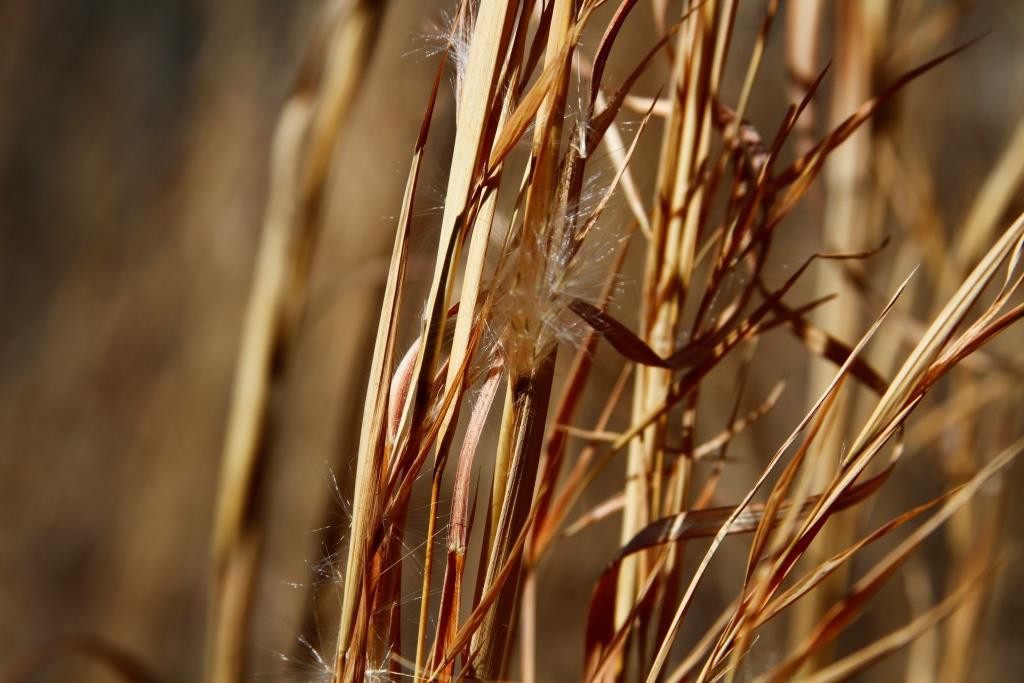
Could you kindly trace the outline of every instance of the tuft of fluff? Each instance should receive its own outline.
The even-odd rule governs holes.
[[[304,636],[300,635],[297,640],[307,657],[293,657],[281,652],[274,653],[286,669],[273,674],[273,680],[302,681],[309,683],[326,683],[333,680],[334,672],[331,664],[315,646]]]
[[[474,25],[477,1],[467,3],[464,12],[444,10],[441,11],[439,20],[433,22],[422,35],[427,47],[423,52],[429,57],[447,53],[450,67],[451,85],[455,100],[457,117],[459,104],[465,80]]]
[[[499,349],[512,374],[524,373],[533,367],[559,343],[576,345],[587,331],[584,323],[568,309],[572,301],[578,299],[597,304],[607,273],[607,263],[620,247],[624,237],[621,232],[599,222],[592,227],[580,244],[575,243],[577,232],[586,224],[597,201],[607,191],[592,178],[583,191],[578,205],[548,217],[533,231],[520,229],[508,239],[493,279],[493,304],[488,323],[490,335]]]

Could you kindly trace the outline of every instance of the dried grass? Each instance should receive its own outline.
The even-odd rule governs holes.
[[[838,55],[831,74],[816,64],[823,8],[810,2],[787,14],[787,56],[796,79],[791,107],[774,129],[745,120],[779,4],[768,3],[752,45],[735,45],[737,0],[690,1],[671,19],[664,3],[653,3],[662,38],[645,55],[629,55],[615,43],[640,4],[623,0],[612,10],[599,0],[460,4],[446,50],[460,69],[454,142],[430,284],[421,299],[408,283],[408,242],[420,171],[446,64],[442,55],[408,176],[372,358],[355,467],[351,526],[340,576],[340,617],[329,676],[339,682],[374,677],[421,680],[543,678],[544,645],[537,640],[540,567],[573,559],[558,552],[562,541],[618,515],[621,529],[580,626],[585,680],[730,680],[753,665],[749,657],[765,625],[785,613],[791,628],[789,647],[778,663],[752,671],[766,680],[841,680],[910,644],[988,590],[1001,558],[990,551],[939,604],[861,650],[834,661],[833,642],[930,535],[969,503],[1018,456],[1020,440],[993,458],[978,457],[976,471],[941,496],[892,516],[866,536],[864,509],[886,496],[893,471],[929,465],[904,462],[904,426],[942,414],[925,397],[946,374],[972,372],[968,358],[1018,322],[1024,216],[991,241],[1020,184],[1019,133],[983,188],[949,254],[936,253],[942,306],[927,325],[909,326],[900,296],[926,275],[908,276],[906,251],[882,240],[876,208],[889,201],[886,187],[872,183],[873,162],[887,158],[888,129],[873,128],[875,117],[917,79],[962,52],[962,46],[875,82],[889,43],[886,6],[843,2],[836,14]],[[329,34],[321,77],[299,88],[282,115],[273,163],[273,188],[243,346],[224,466],[214,557],[210,680],[238,680],[260,528],[253,501],[267,421],[267,398],[301,305],[327,160],[363,62],[373,34],[381,8],[375,3],[356,2]],[[749,368],[770,362],[756,342],[775,328],[790,329],[813,371],[808,409],[800,417],[773,410],[781,385],[745,409]],[[824,172],[824,194],[813,194],[832,253],[811,256],[779,286],[770,285],[772,244]],[[688,656],[679,658],[677,642],[727,538],[750,534],[745,567],[719,618],[694,625],[702,635]],[[759,473],[734,503],[720,501],[739,436],[767,418],[791,429]],[[622,318],[610,310],[625,256],[595,260],[609,231],[643,260],[637,317]],[[605,342],[620,371],[595,425],[581,423],[582,403],[593,398],[594,350]],[[659,139],[655,189],[647,207],[635,181],[637,143],[647,135]],[[862,274],[895,249],[892,295],[883,307],[866,294]],[[660,58],[671,64],[662,94],[646,98],[632,92]],[[616,468],[620,489],[597,505],[579,507],[584,491]],[[896,546],[851,583],[852,560],[885,538]],[[584,189],[600,167],[602,143],[610,148],[611,179],[593,200]],[[1016,366],[996,363],[973,369],[982,385],[1010,382]],[[415,576],[414,636],[403,625],[403,576]],[[606,215],[614,191],[622,189],[636,232]],[[423,312],[411,349],[400,349],[402,311]],[[410,506],[420,498],[427,513],[425,540],[411,537]],[[620,128],[627,106],[645,114],[626,150]],[[818,277],[810,300],[792,301],[811,266]],[[711,380],[732,373],[738,390],[724,401]],[[727,403],[726,423],[704,425],[707,406]],[[588,299],[573,280],[579,273],[604,284]],[[422,549],[423,575],[409,569],[408,542]],[[724,85],[730,68],[743,75],[736,103]],[[633,64],[618,82],[608,76],[611,57]],[[711,538],[699,561],[687,556],[691,544]],[[573,361],[560,373],[559,356],[573,342]],[[819,91],[827,81],[833,98],[823,114]],[[499,426],[495,445],[481,437],[491,421]],[[626,413],[627,427],[609,430],[611,417]],[[451,449],[457,452],[454,480],[447,475]],[[816,140],[817,119],[828,119],[827,132]],[[511,216],[507,233],[498,228],[498,215]],[[916,341],[907,354],[899,343],[908,335]]]

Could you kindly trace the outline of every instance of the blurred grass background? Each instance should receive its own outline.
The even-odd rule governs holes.
[[[134,652],[168,680],[200,679],[210,523],[234,364],[267,188],[267,160],[273,127],[322,1],[318,0],[165,0],[25,1],[0,2],[0,524],[0,662],[69,634],[98,633]],[[319,512],[334,495],[331,475],[348,480],[344,455],[362,404],[368,323],[375,314],[405,172],[434,67],[424,38],[448,4],[403,0],[390,3],[362,94],[335,155],[307,314],[287,378],[274,397],[281,407],[266,493],[267,543],[253,626],[252,671],[303,678],[300,665],[280,663],[275,653],[292,653],[308,593],[289,584],[309,582],[309,565],[320,560]],[[942,49],[991,29],[980,44],[911,87],[900,101],[934,183],[934,204],[951,234],[1024,113],[1024,13],[1013,0],[969,3]],[[577,539],[562,551],[587,561],[548,572],[541,590],[564,596],[564,603],[542,606],[541,642],[552,643],[550,681],[579,670],[578,617],[603,561]],[[1013,587],[1024,576],[1016,563],[1005,573],[991,614],[986,671],[1023,675],[1024,599]],[[751,118],[775,125],[785,101],[780,38],[772,41]],[[424,179],[440,199],[454,112],[445,97]],[[788,367],[792,385],[782,414],[793,415],[803,400],[801,351],[782,344],[792,354],[757,383],[767,387]],[[90,663],[53,651],[55,661],[32,680],[105,680]],[[650,43],[651,25],[632,22],[613,66],[625,70]],[[815,225],[787,230],[800,255],[817,249]],[[436,214],[424,211],[414,247],[431,252]],[[740,28],[755,32],[761,3],[749,2]],[[1023,532],[1018,505],[1006,513],[1016,543]],[[641,160],[633,169],[647,194],[653,183]],[[938,483],[906,479],[908,497],[916,486],[937,490]],[[656,69],[644,79],[652,93],[665,75]],[[773,432],[753,433],[774,447]],[[1009,214],[1024,209],[1020,196]]]

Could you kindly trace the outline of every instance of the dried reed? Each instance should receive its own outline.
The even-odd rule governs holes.
[[[540,566],[561,562],[559,540],[620,514],[618,548],[610,547],[581,628],[585,680],[733,680],[767,623],[786,612],[791,642],[779,661],[756,672],[762,680],[788,680],[801,671],[820,681],[844,679],[919,638],[983,595],[1001,561],[994,549],[964,568],[958,585],[937,605],[863,649],[836,661],[830,646],[920,545],[1004,470],[1024,447],[1019,440],[993,458],[981,458],[947,493],[892,517],[865,536],[865,502],[884,498],[892,472],[905,465],[907,420],[939,414],[926,396],[947,373],[993,383],[1016,371],[1012,363],[984,362],[981,348],[1019,321],[1024,216],[991,240],[1020,184],[1019,134],[983,189],[954,248],[929,275],[945,283],[931,324],[911,324],[900,295],[914,287],[906,248],[883,241],[879,206],[896,201],[875,178],[893,170],[890,131],[873,122],[913,81],[957,55],[963,47],[885,73],[890,8],[880,3],[838,2],[833,74],[816,65],[825,10],[818,2],[798,3],[788,11],[787,55],[794,82],[791,107],[774,127],[746,119],[780,3],[768,2],[750,45],[736,45],[738,0],[687,1],[674,17],[663,1],[652,4],[661,35],[643,55],[627,55],[616,43],[639,3],[627,0],[605,9],[603,0],[512,0],[459,5],[437,73],[409,170],[374,348],[359,440],[335,651],[326,674],[339,683],[377,676],[419,680],[540,678],[546,655],[537,639]],[[268,393],[300,302],[330,141],[336,134],[362,62],[338,57],[287,105],[279,129],[264,245],[256,278],[228,441],[215,553],[211,680],[236,680],[259,533],[253,507]],[[432,273],[424,299],[416,298],[407,277],[411,216],[447,61],[458,69],[454,144]],[[781,385],[745,413],[748,373],[765,360],[757,340],[774,330],[788,330],[812,367],[809,408],[797,419],[773,413]],[[739,582],[689,654],[674,662],[680,633],[727,537],[751,534]],[[816,197],[828,253],[813,254],[776,286],[768,263],[774,241],[822,173],[825,193]],[[769,413],[790,431],[737,502],[723,506],[720,490],[739,436]],[[357,2],[335,29],[327,53],[366,55],[380,9],[375,3]],[[636,242],[642,264],[638,318],[624,321],[611,312],[626,246]],[[634,180],[637,142],[660,135],[653,197],[646,207]],[[421,576],[408,568],[411,504],[421,498],[428,513]],[[851,584],[851,559],[916,519],[918,524]],[[595,395],[593,353],[604,343],[622,368],[612,391]],[[600,474],[618,467],[622,483],[615,496],[580,512],[578,504]],[[889,297],[864,281],[863,270],[894,251]],[[671,68],[662,94],[642,98],[632,91],[666,57]],[[607,218],[612,196],[621,188],[637,231]],[[402,311],[423,312],[413,345],[400,348]],[[403,577],[416,576],[413,617],[403,614]],[[630,108],[644,115],[627,147],[620,129]],[[593,427],[580,423],[583,404],[597,400],[602,415]],[[817,277],[810,300],[792,301],[811,267]],[[632,65],[619,79],[610,78],[612,54]],[[726,424],[703,424],[708,411],[725,405]],[[734,374],[736,394],[725,399],[714,386]],[[815,103],[827,78],[833,95],[827,109]],[[691,543],[711,539],[699,559],[687,557]],[[499,426],[495,445],[482,436],[491,420]],[[612,416],[625,414],[627,427],[610,431]],[[738,96],[725,86],[738,73]]]

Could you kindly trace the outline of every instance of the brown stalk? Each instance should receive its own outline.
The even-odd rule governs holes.
[[[1024,449],[1024,440],[1020,440],[995,457],[967,484],[947,500],[940,510],[915,531],[854,585],[849,594],[825,615],[812,634],[788,660],[766,675],[763,680],[786,681],[812,653],[834,637],[842,627],[856,616],[865,603],[920,544],[956,511],[977,494],[982,485],[1010,464]]]
[[[869,211],[872,200],[868,175],[872,146],[872,123],[868,121],[832,154],[825,168],[824,240],[830,247],[853,251],[864,248],[878,239],[878,229]],[[829,113],[830,127],[836,127],[870,95],[876,57],[873,13],[878,7],[854,0],[835,3],[835,85]],[[815,293],[820,296],[838,292],[837,301],[817,313],[819,326],[840,341],[851,338],[859,327],[860,313],[854,293],[839,268],[819,268]],[[833,454],[841,452],[850,416],[854,414],[859,395],[852,391],[836,406],[830,427],[826,430],[812,455],[813,471],[810,487],[820,491],[833,476],[837,461]],[[846,576],[840,571],[798,606],[791,621],[791,637],[798,638],[843,589]],[[813,545],[808,554],[808,562],[816,564],[848,543],[853,535],[857,521],[855,514],[847,514],[832,520],[826,542]],[[831,378],[832,368],[819,362],[811,364],[809,395],[814,397]],[[830,653],[822,652],[819,657],[827,659]]]
[[[473,637],[469,674],[483,679],[500,677],[508,664],[507,651],[512,628],[507,615],[515,614],[522,559],[511,555],[513,542],[531,506],[539,466],[555,360],[555,351],[532,347],[533,339],[512,339],[511,344],[526,344],[537,365],[532,368],[511,366],[492,490],[491,527],[482,586],[486,590],[495,584],[498,568],[512,561],[513,571]],[[540,97],[535,98],[536,110],[520,108],[518,112],[529,112],[536,117],[529,180],[526,190],[522,229],[518,237],[523,249],[529,250],[520,259],[543,262],[547,255],[534,246],[559,237],[546,236],[557,199],[553,191],[557,184],[556,176],[573,37],[574,21],[573,2],[558,0],[551,4],[543,77],[551,79]],[[524,270],[512,286],[527,286],[528,270]],[[544,263],[524,263],[525,268],[541,272]],[[529,318],[532,312],[518,311],[513,314]],[[521,327],[529,335],[529,325]]]
[[[677,33],[674,62],[669,89],[672,104],[667,121],[658,172],[658,188],[645,267],[643,305],[640,324],[641,336],[658,357],[668,357],[673,349],[680,308],[691,276],[696,248],[701,195],[691,190],[709,142],[710,103],[707,99],[714,67],[712,51],[721,61],[724,43],[711,48],[720,3],[706,3],[694,9],[688,2],[682,12],[695,11]],[[626,501],[620,538],[624,542],[636,534],[660,507],[665,420],[659,420],[645,431],[643,438],[630,443],[626,472]],[[640,367],[634,379],[633,421],[666,399],[672,375],[664,370]],[[638,577],[645,573],[643,556],[627,559],[620,569],[614,609],[616,627],[622,626],[638,595]],[[688,466],[684,465],[679,482],[683,499],[688,486]]]
[[[672,643],[685,616],[697,584],[728,531],[730,525],[744,510],[788,448],[808,425],[822,405],[827,401],[846,373],[854,358],[862,351],[867,342],[875,333],[902,290],[902,287],[892,299],[854,349],[854,353],[840,369],[829,386],[818,399],[810,411],[772,458],[763,472],[749,492],[717,534],[701,562],[682,599],[675,613],[668,633],[662,642],[653,665],[648,674],[648,683],[653,683],[660,674]],[[818,507],[823,503],[819,502]]]
[[[989,584],[992,572],[987,572],[966,581],[940,603],[901,628],[879,639],[858,651],[824,667],[805,680],[815,683],[833,683],[844,680],[868,668],[880,660],[900,650],[935,627],[936,625],[954,615]]]

